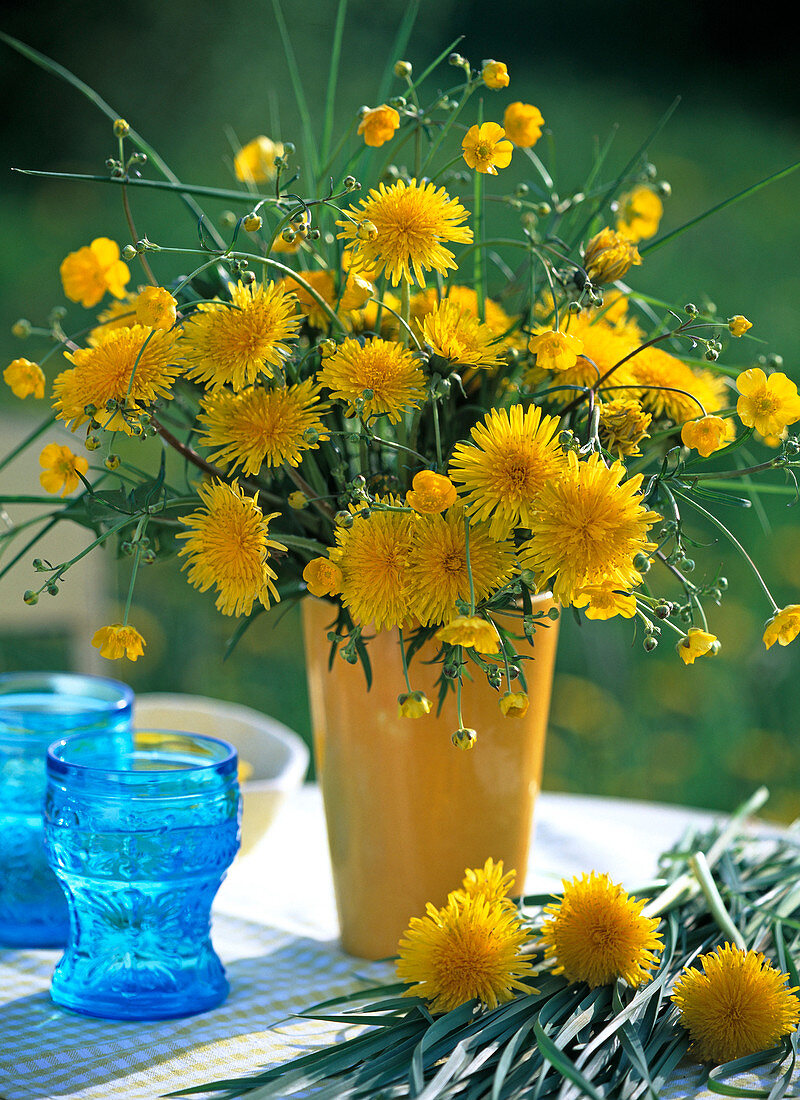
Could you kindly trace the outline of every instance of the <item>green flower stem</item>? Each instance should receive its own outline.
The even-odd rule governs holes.
[[[688,858],[689,865],[697,880],[701,890],[708,904],[709,910],[726,937],[743,951],[747,951],[747,944],[742,934],[735,925],[730,915],[726,910],[723,900],[715,883],[705,855],[701,852],[696,852]]]
[[[470,540],[469,536],[470,532],[468,515],[465,511],[464,517],[465,537],[465,550],[466,566],[469,579],[470,597],[470,616],[474,616],[476,604],[475,599],[474,581],[470,561]]]
[[[675,489],[675,495],[686,501],[690,505],[723,533],[737,550],[751,569],[766,595],[775,614],[779,610],[778,606],[758,569],[750,556],[735,536],[719,519],[705,509],[689,496]]]
[[[433,143],[422,166],[422,174],[428,173],[431,164],[440,147],[452,129],[456,121],[463,111],[470,97],[482,81],[478,81],[467,84],[457,109],[450,115],[437,138]]]
[[[56,417],[53,413],[33,430],[15,447],[5,456],[0,461],[0,472],[7,466],[34,441],[48,430],[55,421]]]
[[[412,690],[409,677],[407,660],[403,633],[402,628],[398,628],[400,652],[404,677],[408,693],[411,694]]]
[[[33,547],[43,537],[60,521],[61,513],[59,512],[46,523],[44,527],[33,536],[5,565],[0,571],[0,580],[10,571],[14,565],[24,557]],[[40,516],[34,520],[29,522],[40,522],[48,517]]]
[[[464,728],[464,722],[462,712],[462,682],[463,678],[462,659],[462,647],[458,645],[458,655],[459,661],[458,674],[456,688],[457,717],[459,730]]]
[[[477,297],[478,317],[481,322],[485,321],[484,253],[480,247],[474,250],[473,261],[473,275],[474,287]],[[473,210],[474,238],[478,241],[482,240],[483,228],[483,178],[481,173],[476,170],[473,173]]]
[[[143,550],[142,542],[146,529],[149,516],[143,516],[140,520],[133,538],[134,551],[131,574],[126,601],[123,614],[122,626],[127,626],[137,576]]]
[[[439,402],[438,397],[434,397],[431,403],[437,461],[437,470],[440,471],[443,466],[443,456],[441,436],[441,431],[439,419]]]
[[[334,510],[326,501],[318,499],[313,488],[302,476],[297,468],[289,466],[286,462],[283,467],[284,471],[297,488],[301,490],[308,499],[310,504],[326,519],[332,522],[334,517]]]
[[[106,175],[58,172],[49,172],[26,169],[11,169],[25,176],[54,178],[75,181],[110,184],[124,187],[128,186],[153,190],[164,190],[184,195],[194,195],[210,198],[217,198],[231,202],[241,201],[251,208],[254,202],[267,203],[278,205],[284,199],[276,200],[275,196],[265,196],[247,191],[216,188],[198,185],[190,185],[166,181],[129,178],[117,178]]]
[[[55,567],[52,575],[47,583],[51,583],[61,579],[66,572],[79,561],[108,539],[109,537],[130,526],[135,520],[135,516],[127,516],[124,520],[110,528],[95,539],[85,548],[71,559]],[[47,585],[43,585],[39,592],[43,591]]]

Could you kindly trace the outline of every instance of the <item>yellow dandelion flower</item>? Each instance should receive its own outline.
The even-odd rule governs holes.
[[[515,692],[507,691],[499,698],[499,706],[501,711],[505,717],[514,718],[523,718],[529,709],[529,698],[526,692]]]
[[[342,571],[336,563],[324,557],[318,557],[308,562],[303,571],[303,577],[311,594],[320,598],[330,595],[334,595],[341,591],[342,579]]]
[[[703,972],[694,967],[685,970],[675,984],[671,998],[680,1011],[679,1022],[689,1033],[691,1041],[689,1055],[698,1061],[719,1064],[760,1052],[776,1045],[781,1038],[794,1032],[800,1016],[800,1003],[796,995],[797,989],[788,987],[789,976],[775,968],[763,954],[744,950],[728,943],[700,957]]]
[[[462,224],[468,216],[467,211],[442,188],[412,179],[408,185],[402,179],[389,188],[382,182],[378,189],[371,189],[368,197],[345,212],[350,216],[336,223],[342,230],[338,237],[354,244],[354,259],[358,272],[370,267],[376,275],[385,272],[395,287],[403,280],[425,285],[425,271],[433,270],[443,275],[457,266],[452,252],[444,246],[448,243],[470,243],[473,238],[472,231]],[[359,231],[363,222],[370,222],[376,229],[373,239],[364,239]]]
[[[149,286],[142,289],[136,299],[136,309],[135,318],[137,323],[157,329],[169,330],[175,325],[177,314],[177,303],[174,297],[165,288]]]
[[[283,155],[283,145],[278,142],[274,142],[264,135],[259,135],[242,147],[236,155],[234,161],[234,170],[237,179],[248,184],[253,184],[272,181],[276,176],[275,157]]]
[[[784,428],[800,419],[800,400],[796,384],[783,373],[777,372],[768,377],[761,368],[750,368],[738,376],[736,384],[740,394],[737,404],[737,413],[744,426],[753,427],[763,436],[779,435]]]
[[[528,344],[528,348],[536,357],[536,365],[542,369],[559,372],[568,370],[576,365],[578,357],[583,353],[583,342],[577,337],[564,332],[549,330],[543,330],[531,337]]]
[[[713,415],[685,422],[681,431],[681,440],[686,447],[696,450],[705,459],[725,445],[727,440],[728,426],[723,418]]]
[[[271,377],[291,352],[287,342],[296,336],[300,321],[295,316],[296,297],[271,283],[246,286],[240,283],[231,291],[231,304],[203,303],[184,327],[181,345],[188,368],[187,377],[213,387],[229,384],[237,391],[252,385],[261,373]]]
[[[148,329],[139,324],[128,328],[118,328],[109,333],[104,341],[96,346],[63,354],[74,366],[58,375],[53,382],[54,404],[58,418],[70,424],[73,431],[89,419],[85,411],[86,406],[92,405],[98,410],[97,418],[104,429],[131,434],[130,423],[119,411],[104,412],[107,401],[115,401],[129,413],[146,410],[159,398],[172,399],[171,388],[176,378],[182,373],[183,367],[173,361],[177,338],[175,333]]]
[[[201,398],[198,420],[203,427],[199,442],[208,447],[217,448],[210,457],[213,462],[223,462],[233,469],[241,466],[245,475],[257,475],[263,463],[272,468],[285,463],[294,467],[298,466],[305,451],[318,448],[319,440],[327,440],[322,417],[328,406],[321,404],[319,388],[310,378],[297,384],[273,389],[254,387],[237,393],[224,389],[210,391]]]
[[[648,347],[636,354],[627,364],[633,384],[629,396],[638,398],[644,408],[658,418],[666,417],[678,424],[716,412],[727,404],[725,381],[705,372],[696,372],[675,357],[657,347]],[[626,378],[618,384],[628,384]]]
[[[606,402],[598,402],[599,416],[599,433],[603,446],[609,451],[616,454],[620,458],[640,455],[639,443],[650,436],[647,431],[653,416],[645,411],[639,401],[620,399]]]
[[[527,931],[523,929],[512,908],[497,902],[492,903],[482,896],[466,897],[452,894],[443,908],[439,909],[429,903],[426,917],[413,919],[400,942],[396,967],[398,978],[410,986],[404,995],[420,997],[428,1001],[430,1011],[435,1014],[447,1012],[468,1001],[477,1000],[491,1009],[511,1000],[517,992],[535,992],[523,979],[532,975],[532,962],[521,953],[529,939]]]
[[[473,125],[462,140],[463,158],[467,165],[482,174],[498,175],[498,169],[506,168],[511,162],[513,151],[513,144],[505,139],[505,130],[495,122],[485,122],[479,126]]]
[[[355,414],[357,402],[363,402],[362,409],[364,418],[387,414],[391,423],[398,422],[406,410],[419,407],[425,396],[425,378],[418,361],[410,351],[398,343],[375,337],[361,342],[355,339],[346,339],[337,349],[335,354],[325,359],[316,380],[330,391],[333,398],[345,401],[348,405],[347,414],[351,416]]]
[[[458,303],[447,298],[436,305],[423,317],[420,330],[423,341],[429,345],[437,355],[451,363],[472,367],[495,368],[500,365],[495,334],[488,325],[479,321],[477,317],[463,310]]]
[[[543,415],[537,406],[529,406],[525,412],[520,404],[509,409],[492,409],[471,432],[474,444],[460,443],[455,448],[449,471],[451,480],[464,486],[469,513],[476,521],[491,521],[490,532],[494,538],[504,537],[517,526],[529,527],[535,502],[546,485],[561,474],[567,462],[557,440],[558,418]]]
[[[100,650],[100,655],[108,659],[115,660],[124,657],[134,662],[144,653],[145,639],[135,628],[129,625],[115,624],[98,629],[91,640],[91,645]]]
[[[616,230],[629,240],[633,242],[650,238],[657,232],[663,212],[663,204],[661,199],[651,188],[644,186],[637,186],[630,192],[620,197],[618,217],[616,224]]]
[[[67,446],[51,443],[44,447],[39,457],[39,461],[43,469],[40,475],[40,483],[46,492],[54,494],[59,493],[63,498],[81,484],[79,474],[84,475],[88,472],[88,460],[83,456],[76,455]]]
[[[636,600],[632,593],[620,591],[611,581],[600,585],[582,588],[575,596],[572,602],[575,607],[586,608],[585,614],[588,619],[601,620],[606,620],[618,615],[624,618],[632,618],[636,613]]]
[[[456,616],[437,631],[435,638],[440,641],[452,645],[458,645],[473,649],[482,654],[499,654],[500,646],[495,628],[489,620],[477,616]]]
[[[641,258],[635,245],[623,235],[606,226],[587,243],[584,258],[584,267],[590,280],[597,284],[611,283],[623,277],[631,267],[641,265]]]
[[[516,319],[511,316],[493,299],[486,297],[484,301],[484,318],[482,322],[492,333],[496,337],[505,336],[514,325]],[[476,291],[470,287],[454,283],[446,288],[446,300],[457,305],[463,313],[467,313],[475,318],[479,318],[478,300]],[[431,303],[430,308],[435,305],[436,297]]]
[[[318,294],[337,315],[350,324],[355,321],[354,312],[361,310],[376,289],[367,279],[353,273],[341,275],[341,283],[338,292],[333,272],[328,269],[316,269],[299,273],[301,278]],[[327,332],[332,324],[329,314],[303,285],[291,276],[286,276],[278,282],[277,286],[284,291],[293,293],[301,313],[307,318],[311,326]]]
[[[534,146],[541,135],[544,119],[538,108],[530,104],[515,101],[507,106],[504,113],[503,126],[507,136],[518,148],[530,148]]]
[[[284,545],[269,538],[269,523],[278,513],[264,515],[255,498],[248,498],[235,480],[231,485],[221,482],[202,485],[198,490],[202,505],[202,509],[177,519],[190,530],[177,533],[176,538],[187,540],[178,555],[187,557],[182,567],[188,570],[188,582],[203,593],[214,586],[218,595],[215,606],[223,615],[249,615],[255,602],[259,602],[267,609],[270,605],[270,596],[276,603],[280,598],[274,584],[277,575],[268,563],[270,549],[286,550]]]
[[[366,110],[361,119],[357,132],[364,137],[365,145],[372,147],[379,147],[391,140],[400,124],[400,118],[397,111],[385,103],[375,108]]]
[[[483,63],[481,76],[485,85],[492,90],[498,90],[508,86],[510,82],[510,78],[505,63],[492,60],[488,60]]]
[[[412,528],[412,542],[408,565],[414,584],[409,596],[409,612],[425,625],[440,624],[455,616],[457,600],[470,601],[470,571],[476,601],[480,601],[496,591],[511,578],[514,571],[514,549],[512,543],[493,539],[486,524],[471,525],[469,536],[469,570],[467,564],[467,550],[463,505],[454,505],[445,514],[420,516]]]
[[[584,981],[592,988],[621,979],[634,988],[647,981],[662,949],[661,934],[656,931],[659,921],[641,914],[646,901],[633,901],[620,885],[612,883],[608,875],[592,872],[563,883],[564,889],[561,901],[544,908],[548,918],[542,926],[542,938],[545,944],[545,957],[556,962],[554,973],[562,973],[569,982]]]
[[[5,369],[3,373],[4,380],[16,397],[22,399],[32,395],[36,399],[44,398],[46,378],[42,368],[36,363],[25,358],[18,358],[11,362]]]
[[[784,647],[789,644],[800,634],[800,604],[790,604],[776,612],[766,625],[763,636],[763,640],[768,650],[775,642]]]
[[[715,655],[719,652],[720,644],[716,636],[699,628],[690,628],[686,636],[677,643],[676,650],[686,666],[693,664],[696,658],[705,655]]]
[[[519,555],[522,566],[535,571],[540,590],[552,581],[554,597],[564,606],[571,604],[582,589],[598,587],[609,581],[618,589],[628,590],[639,584],[643,578],[632,562],[638,553],[648,553],[656,548],[647,538],[648,529],[661,518],[657,513],[647,510],[642,503],[640,492],[642,474],[623,481],[626,467],[619,461],[607,467],[598,453],[579,463],[576,454],[569,453],[567,470],[560,479],[548,483],[539,494],[529,524],[533,537],[522,545]]]
[[[119,245],[107,238],[96,238],[91,244],[69,254],[60,264],[60,274],[65,295],[69,300],[80,303],[87,308],[91,308],[101,300],[108,290],[115,298],[124,298],[125,287],[131,276],[127,266],[120,258]]]
[[[516,877],[516,870],[505,872],[502,860],[495,862],[490,856],[482,868],[466,868],[461,890],[457,893],[470,897],[482,897],[487,901],[491,903],[505,900],[512,904],[507,897],[515,883]]]
[[[431,704],[423,692],[412,692],[401,694],[398,698],[398,717],[413,718],[418,718],[423,717],[430,713],[431,709]]]
[[[431,470],[423,470],[415,475],[412,482],[412,489],[406,493],[406,503],[417,512],[423,514],[438,514],[450,507],[456,501],[457,491],[450,479]]]
[[[408,595],[411,578],[408,561],[411,544],[412,515],[375,509],[367,517],[355,515],[351,528],[336,527],[337,546],[328,555],[342,569],[341,601],[358,623],[372,624],[377,631],[405,625],[409,622]],[[397,506],[400,502],[389,496],[378,502]]]
[[[138,323],[136,315],[136,307],[139,295],[143,287],[136,293],[128,293],[122,299],[112,301],[107,308],[100,312],[97,317],[97,326],[91,329],[89,336],[89,344],[99,344],[107,337],[108,333],[118,328],[129,328]]]
[[[734,337],[739,338],[754,326],[744,315],[736,315],[728,319],[728,326],[729,330]]]

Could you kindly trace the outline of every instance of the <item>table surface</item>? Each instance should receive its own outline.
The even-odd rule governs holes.
[[[320,1000],[349,992],[362,980],[391,980],[393,970],[386,963],[366,963],[343,954],[336,943],[337,923],[320,794],[309,784],[289,798],[269,832],[250,853],[235,862],[219,892],[214,909],[213,942],[226,967],[232,988],[227,1001],[216,1010],[183,1020],[148,1023],[107,1021],[82,1017],[56,1008],[48,996],[50,974],[60,952],[0,949],[0,1100],[153,1100],[167,1091],[257,1070],[332,1039],[331,1024],[286,1019]],[[544,793],[537,804],[534,843],[525,882],[527,892],[558,890],[561,880],[589,870],[604,870],[630,890],[649,882],[656,872],[656,857],[691,827],[706,828],[720,816],[706,811],[639,802]],[[687,1068],[662,1094],[666,1098],[712,1095],[698,1089],[696,1071]]]

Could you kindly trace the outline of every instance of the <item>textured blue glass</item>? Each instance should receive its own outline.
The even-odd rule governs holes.
[[[67,904],[61,887],[47,864],[43,840],[42,808],[46,782],[46,751],[49,744],[73,730],[95,731],[100,734],[129,729],[131,722],[133,692],[127,685],[99,677],[62,673],[15,673],[0,676],[0,945],[26,947],[62,946],[66,942],[69,925]]]
[[[231,745],[213,738],[172,731],[136,731],[105,737],[81,734],[54,743],[48,750],[45,837],[49,861],[67,893],[71,925],[66,950],[52,977],[51,996],[57,1004],[85,1014],[114,1019],[155,1019],[190,1015],[218,1005],[228,994],[228,982],[210,939],[210,906],[238,847],[240,808],[236,751]]]

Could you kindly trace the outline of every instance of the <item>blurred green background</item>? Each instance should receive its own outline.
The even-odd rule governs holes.
[[[621,167],[678,94],[682,103],[649,153],[659,176],[673,186],[662,228],[665,232],[798,158],[798,94],[790,35],[777,36],[768,10],[741,31],[721,3],[651,6],[620,0],[611,8],[579,0],[567,9],[530,3],[431,0],[422,4],[406,56],[419,71],[458,34],[466,35],[458,47],[475,65],[488,56],[508,62],[511,88],[485,96],[485,116],[500,118],[505,104],[516,98],[539,106],[554,137],[553,159],[562,196],[579,186],[591,162],[594,141],[619,125],[612,161]],[[769,812],[784,820],[800,814],[800,741],[796,733],[800,645],[765,653],[760,634],[768,608],[755,583],[727,546],[701,555],[712,571],[724,557],[731,588],[709,624],[724,642],[721,655],[685,669],[668,642],[647,656],[627,623],[591,624],[564,615],[544,787],[729,808],[763,782],[772,790]],[[223,187],[232,185],[229,127],[243,143],[260,132],[302,145],[298,117],[271,3],[122,0],[112,7],[90,1],[36,4],[7,17],[1,28],[62,63],[91,85],[147,138],[183,180]],[[9,327],[20,315],[42,324],[53,306],[64,304],[57,267],[64,255],[100,235],[127,239],[118,195],[112,188],[29,178],[10,168],[100,173],[115,147],[106,118],[77,93],[0,44],[0,85],[4,106],[0,147],[0,363],[43,354],[41,343],[15,341]],[[786,372],[799,381],[800,173],[717,215],[650,257],[632,280],[635,287],[676,302],[713,300],[723,317],[741,311],[754,322],[753,339],[736,342],[724,362],[744,368],[768,350],[783,354]],[[141,572],[133,620],[149,641],[145,660],[113,670],[140,691],[193,691],[248,703],[309,734],[297,609],[260,616],[228,662],[221,659],[234,624],[214,611],[212,598],[190,589],[173,561]],[[381,73],[408,2],[350,0],[337,99],[340,118],[348,121],[362,103],[374,105]],[[763,516],[736,514],[737,531],[773,582],[779,604],[798,601],[800,534],[796,512],[775,496]],[[287,0],[284,9],[310,104],[322,104],[336,4],[331,0]],[[6,605],[0,612],[0,669],[67,666],[75,661],[67,639],[50,630],[19,630]],[[138,231],[161,243],[184,243],[194,230],[177,202],[163,196],[134,196]],[[6,416],[31,411],[2,387],[3,452],[19,438]],[[106,550],[110,608],[127,587],[127,567]],[[13,571],[19,594],[33,582],[27,557]],[[82,310],[72,307],[65,326],[82,324]],[[430,87],[449,85],[454,71],[445,69]],[[525,178],[520,162],[506,178]],[[224,205],[211,203],[208,214],[217,217]]]

